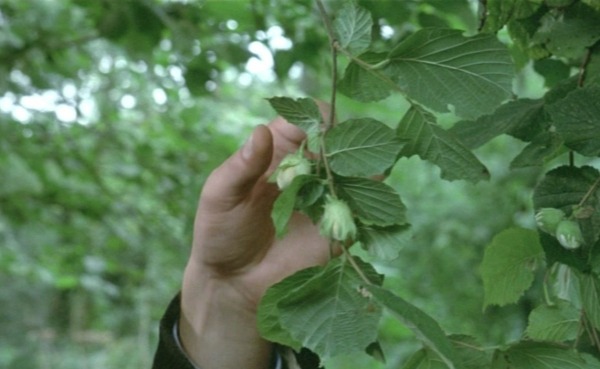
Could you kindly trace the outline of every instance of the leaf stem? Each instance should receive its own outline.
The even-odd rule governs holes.
[[[592,346],[595,346],[599,351],[600,349],[600,338],[599,338],[594,326],[593,325],[589,320],[589,319],[585,310],[582,310],[582,320],[584,327],[584,328],[588,334],[588,337]]]
[[[339,245],[341,248],[343,253],[346,258],[350,263],[353,268],[357,273],[362,280],[368,285],[372,285],[372,283],[364,273],[360,267],[355,261],[353,256],[348,250],[345,246],[346,245]]]
[[[589,198],[597,188],[600,184],[600,176],[599,176],[587,192],[577,206],[577,207],[581,207],[582,206],[586,203]]]
[[[592,325],[591,327],[592,333],[594,340],[593,339],[595,345],[598,350],[600,350],[600,338],[596,330]],[[591,323],[589,324],[591,325]]]
[[[390,59],[386,59],[376,64],[371,64],[353,55],[337,43],[336,46],[337,50],[352,61],[372,74],[377,78],[383,82],[391,89],[403,95],[405,95],[404,91],[399,88],[391,79],[377,70],[386,66],[390,63]]]
[[[543,289],[544,299],[547,305],[550,306],[555,306],[555,303],[553,302],[548,289],[548,276],[551,271],[548,271],[545,276],[544,278],[543,285]]]
[[[580,340],[586,329],[584,320],[585,318],[583,311],[580,314],[578,330],[576,338],[572,346],[573,349],[577,349],[579,345]]]

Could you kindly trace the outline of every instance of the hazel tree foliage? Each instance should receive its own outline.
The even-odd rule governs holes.
[[[419,339],[424,346],[403,367],[467,368],[474,361],[477,368],[597,367],[600,348],[597,320],[600,225],[597,221],[600,172],[592,166],[575,166],[573,156],[598,157],[596,132],[600,125],[598,81],[595,70],[598,59],[600,13],[596,2],[481,1],[479,32],[469,36],[461,30],[438,27],[417,29],[387,47],[371,46],[373,22],[368,10],[350,1],[330,16],[323,2],[317,1],[329,38],[332,55],[331,103],[334,111],[338,91],[361,102],[375,102],[394,94],[400,94],[411,104],[395,126],[369,117],[357,117],[338,122],[332,116],[320,118],[315,101],[278,96],[268,101],[278,113],[307,132],[307,150],[315,157],[311,173],[299,173],[283,191],[272,216],[282,233],[293,209],[308,214],[334,246],[343,249],[342,256],[326,265],[297,273],[272,288],[261,302],[259,324],[266,338],[285,345],[309,348],[325,359],[359,350],[381,357],[376,332],[383,309],[391,313]],[[511,162],[512,169],[540,165],[568,151],[568,163],[547,171],[534,192],[533,199],[539,230],[514,227],[500,232],[487,247],[480,269],[485,291],[483,306],[514,304],[531,286],[539,269],[547,274],[543,283],[544,300],[532,313],[523,339],[492,350],[484,360],[472,340],[450,336],[430,316],[400,296],[382,286],[382,279],[353,251],[360,247],[377,256],[400,254],[380,249],[401,247],[396,235],[411,229],[399,193],[371,176],[385,173],[401,158],[415,155],[440,167],[442,179],[480,181],[489,178],[488,170],[471,150],[500,134],[508,134],[530,143]],[[536,101],[516,98],[512,92],[515,65],[509,47],[498,39],[498,32],[507,28],[514,53],[535,63],[543,76],[556,73],[561,68],[569,70],[560,81],[547,77],[548,93]],[[437,124],[437,116],[450,110],[462,120],[448,130]],[[567,33],[579,40],[562,47]],[[576,280],[556,290],[560,278]],[[337,78],[340,65],[345,65],[345,71]],[[460,345],[469,345],[472,350],[459,350]]]

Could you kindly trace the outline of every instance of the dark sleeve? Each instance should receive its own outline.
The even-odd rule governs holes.
[[[160,322],[159,341],[157,349],[154,356],[153,369],[195,369],[176,343],[175,338],[173,333],[173,329],[179,318],[180,304],[180,295],[177,295],[170,303],[163,317]]]
[[[152,369],[195,369],[175,340],[174,332],[174,328],[179,318],[180,310],[180,293],[170,303],[163,317],[160,322],[159,341],[157,349],[155,353]],[[291,349],[279,346],[276,346],[277,355],[279,355],[283,358],[282,369],[287,369],[293,365],[288,365],[287,361],[296,361],[301,369],[323,369],[319,365],[320,360],[317,355],[308,350],[303,349],[298,353],[293,352]],[[277,356],[275,356],[270,368],[276,368]]]

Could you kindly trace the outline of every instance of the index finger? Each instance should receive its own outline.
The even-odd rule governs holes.
[[[268,173],[272,173],[283,158],[288,154],[295,152],[301,144],[306,138],[306,135],[304,131],[298,127],[288,122],[282,117],[279,116],[272,121],[268,126],[272,133],[274,149],[273,154],[273,159],[270,167]],[[329,119],[329,115],[331,111],[329,104],[323,102],[317,101],[317,104],[324,119]]]

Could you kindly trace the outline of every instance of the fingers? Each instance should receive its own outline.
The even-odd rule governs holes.
[[[266,126],[260,124],[254,131],[244,146],[213,171],[205,183],[201,197],[201,201],[205,211],[215,212],[228,210],[236,206],[248,196],[257,182],[267,170],[273,157],[273,136]]]
[[[269,169],[269,173],[273,172],[284,157],[288,154],[295,152],[306,137],[305,133],[300,128],[289,123],[284,119],[280,117],[276,117],[269,125],[269,128],[273,134],[274,148],[273,156],[270,168]]]
[[[281,117],[278,117],[269,124],[269,127],[273,133],[274,141],[274,156],[270,171],[274,170],[277,165],[285,155],[296,151],[306,137],[305,131],[294,125],[289,123]],[[328,121],[331,113],[331,108],[329,104],[320,101],[316,101],[324,121]]]
[[[306,137],[304,131],[279,116],[267,126],[262,125],[258,126],[244,146],[214,171],[206,181],[201,198],[202,207],[207,207],[206,211],[226,211],[233,208],[246,198],[260,179],[267,176],[274,171],[285,155],[295,152]],[[319,103],[320,109],[326,120],[330,110],[329,106],[323,103]]]

